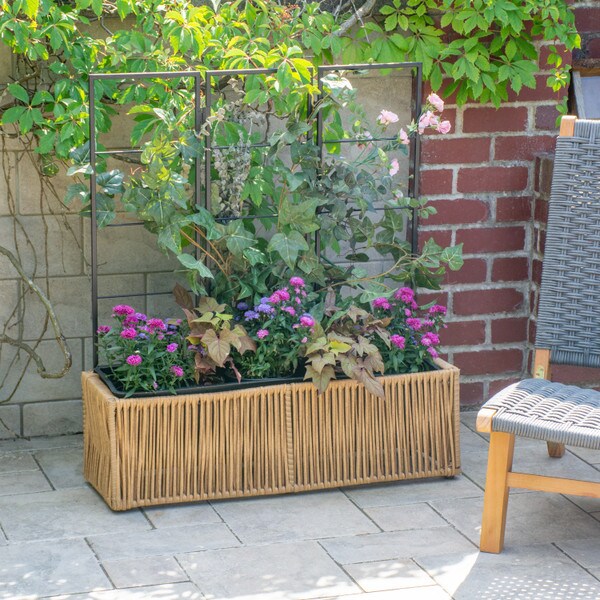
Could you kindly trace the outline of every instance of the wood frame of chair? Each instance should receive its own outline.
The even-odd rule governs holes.
[[[484,408],[479,411],[476,425],[478,432],[490,433],[490,441],[480,542],[480,550],[489,553],[499,553],[503,550],[509,494],[511,487],[538,491],[600,498],[600,483],[594,482],[516,472],[512,471],[515,439],[515,434],[493,431],[495,409]],[[549,349],[538,349],[534,353],[533,372],[535,378],[550,379],[550,366],[551,354]],[[574,136],[576,116],[562,117],[559,136]],[[558,458],[564,456],[565,448],[563,444],[547,442],[549,457]]]

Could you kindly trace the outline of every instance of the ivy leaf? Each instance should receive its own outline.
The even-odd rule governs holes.
[[[80,183],[76,183],[68,186],[63,202],[66,205],[70,205],[74,199],[79,199],[82,204],[86,204],[89,200],[89,190],[87,185]]]
[[[441,252],[440,256],[440,260],[446,263],[450,269],[454,271],[459,270],[463,266],[463,262],[462,251],[463,243],[450,247],[446,248]]]
[[[96,180],[97,186],[103,188],[104,192],[111,195],[119,194],[123,192],[124,188],[123,184],[124,174],[120,171],[115,169],[108,172],[101,173],[98,175]]]
[[[200,277],[205,278],[213,278],[213,275],[209,268],[205,265],[203,261],[197,259],[193,256],[187,253],[182,253],[177,256],[180,263],[189,270],[196,271]]]
[[[269,243],[268,250],[278,253],[291,270],[295,267],[299,252],[308,250],[308,244],[302,235],[296,231],[292,231],[288,234],[280,233],[275,234]]]
[[[233,254],[238,256],[242,254],[244,250],[250,248],[254,243],[255,239],[252,233],[245,229],[242,220],[235,220],[228,223],[226,230],[226,243],[227,247]]]

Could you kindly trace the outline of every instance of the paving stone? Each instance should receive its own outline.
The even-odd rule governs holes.
[[[320,542],[333,559],[342,564],[349,564],[396,559],[411,558],[431,554],[431,548],[435,547],[440,553],[467,551],[473,549],[473,545],[451,527],[447,526],[442,528],[380,533],[357,536],[351,536],[325,540]]]
[[[275,542],[332,537],[375,532],[380,531],[344,494],[338,491],[293,495],[288,495],[212,503],[215,509],[241,540],[245,543],[256,543]]]
[[[48,540],[58,538],[84,536],[109,532],[113,535],[132,530],[141,531],[150,529],[150,525],[139,510],[120,513],[112,512],[98,494],[88,487],[39,493],[20,496],[18,502],[11,496],[0,498],[0,523],[10,541]]]
[[[50,435],[62,435],[70,433],[77,433],[82,431],[82,404],[80,399],[75,400],[46,402],[35,402],[24,406],[23,411],[23,428],[25,436]]]
[[[161,507],[148,507],[143,509],[146,515],[153,525],[158,528],[190,525],[195,524],[220,523],[221,519],[210,504],[206,503],[197,503],[199,504],[176,505]]]
[[[45,596],[48,600],[81,600],[204,600],[203,596],[195,585],[190,583],[176,583],[171,584],[102,591],[96,591],[83,594],[52,596],[53,597]]]
[[[198,526],[170,527],[143,532],[112,534],[91,536],[89,540],[94,550],[101,560],[133,558],[142,558],[147,556],[170,555],[181,552],[191,552],[215,548],[225,548],[239,545],[238,541],[225,524],[216,523]]]
[[[420,558],[417,562],[456,600],[559,600],[597,600],[600,596],[600,583],[575,563],[550,544],[506,548],[501,554],[490,554],[473,552],[453,555],[442,555]]]
[[[117,588],[122,588],[153,585],[188,581],[188,577],[173,557],[167,556],[160,556],[156,557],[146,557],[142,560],[137,559],[105,560],[102,564],[110,579]]]
[[[284,544],[274,544],[257,547],[249,546],[181,555],[177,557],[182,566],[206,597],[212,600],[231,600],[235,598],[246,600],[270,600],[322,598],[329,596],[361,591],[316,542],[297,542]]]
[[[390,506],[410,504],[445,498],[458,498],[481,497],[483,494],[482,490],[462,475],[451,479],[443,478],[393,483],[345,489],[345,493],[359,506],[365,508],[380,506]]]
[[[453,600],[440,586],[424,586],[415,588],[403,589],[399,592],[398,590],[348,595],[329,597],[322,600]]]
[[[0,441],[0,456],[6,453],[12,453],[18,451],[30,451],[54,448],[83,448],[83,436],[80,434],[57,436],[42,436],[30,439],[23,438]]]
[[[364,510],[384,531],[391,531],[434,528],[447,526],[447,522],[436,513],[431,507],[424,503],[419,504],[387,507],[376,507]]]
[[[30,452],[15,452],[13,453],[8,453],[0,455],[0,474],[23,471],[34,471],[39,470],[38,466]]]
[[[588,539],[576,539],[561,541],[557,542],[558,547],[562,549],[566,554],[579,564],[588,569],[593,569],[600,570],[600,538],[592,538]]]
[[[35,452],[35,456],[44,472],[53,485],[57,489],[86,486],[83,476],[83,450],[77,447],[75,448],[59,448],[42,450]]]
[[[506,546],[541,543],[582,538],[600,537],[600,523],[560,495],[533,492],[525,494],[515,494],[509,500],[505,542]],[[479,544],[483,503],[481,498],[474,499],[450,500],[440,500],[435,501],[431,504],[453,525],[476,544]]]
[[[471,411],[462,411],[460,414],[460,421],[467,427],[473,431],[476,431],[476,421],[478,413],[478,410]]]
[[[80,593],[95,590],[113,588],[84,540],[57,540],[51,544],[43,542],[11,544],[0,548],[0,598],[10,599],[37,598],[43,595]]]
[[[572,446],[567,446],[567,451],[571,452],[583,460],[591,464],[600,465],[600,450],[596,450],[592,449],[576,447]]]
[[[365,592],[381,591],[432,585],[435,581],[413,561],[409,559],[401,560],[378,561],[348,565],[343,567]]]
[[[27,471],[21,472],[0,474],[0,496],[12,496],[26,494],[30,494],[47,491],[52,489],[46,478],[41,471]]]

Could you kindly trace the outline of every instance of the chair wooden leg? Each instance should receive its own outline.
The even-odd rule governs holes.
[[[563,444],[552,442],[547,442],[547,447],[549,456],[553,458],[560,458],[564,455],[565,451],[565,445]]]
[[[501,432],[491,432],[488,462],[480,543],[480,551],[498,554],[503,548],[509,492],[507,481],[508,473],[512,467],[515,437],[514,435]]]

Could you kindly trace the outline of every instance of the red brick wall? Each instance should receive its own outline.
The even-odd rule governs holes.
[[[557,133],[555,126],[557,114],[555,106],[562,96],[554,93],[546,86],[545,58],[546,51],[543,47],[536,90],[524,89],[519,95],[511,94],[509,102],[497,110],[491,106],[470,104],[462,107],[455,106],[452,98],[447,99],[448,117],[453,124],[452,132],[446,136],[432,135],[424,138],[422,152],[422,194],[430,198],[439,213],[420,224],[421,241],[433,236],[440,244],[463,244],[465,263],[461,271],[449,274],[441,293],[425,295],[425,299],[438,298],[449,307],[449,325],[442,338],[447,357],[462,370],[461,399],[463,405],[478,405],[504,386],[524,376],[528,369],[536,319],[529,317],[535,308],[543,254],[548,185],[551,168],[548,160],[536,159],[538,155],[552,153]],[[575,3],[578,27],[584,38],[584,51],[588,57],[597,50],[600,57],[600,0]],[[570,371],[568,377],[576,378],[577,374]]]

